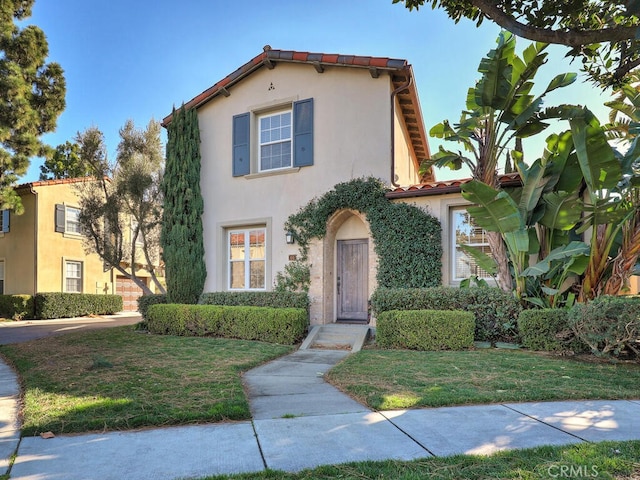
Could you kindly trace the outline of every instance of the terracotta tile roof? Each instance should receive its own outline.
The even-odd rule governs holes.
[[[397,94],[397,99],[401,113],[404,118],[416,162],[431,157],[412,68],[407,60],[378,57],[303,52],[284,50],[275,50],[266,45],[263,52],[256,56],[233,72],[184,104],[185,108],[198,108],[219,95],[228,96],[231,87],[254,72],[264,67],[271,69],[280,62],[310,64],[321,74],[326,66],[333,66],[368,69],[373,77],[377,77],[381,71],[389,71],[394,90],[403,87]],[[162,125],[166,127],[171,121],[173,115],[168,115],[162,120]],[[428,174],[426,180],[433,180],[434,176]]]
[[[71,184],[85,182],[94,180],[94,177],[80,177],[78,178],[67,178],[61,179],[41,180],[17,185],[15,188],[17,189],[21,189],[37,187],[54,185],[67,184]]]
[[[391,199],[396,198],[418,197],[422,196],[439,195],[451,193],[459,193],[463,184],[471,181],[471,178],[457,179],[445,181],[435,181],[404,187],[398,187],[387,193],[386,197]],[[511,173],[499,175],[498,179],[502,187],[509,187],[520,186],[522,183],[518,173]]]

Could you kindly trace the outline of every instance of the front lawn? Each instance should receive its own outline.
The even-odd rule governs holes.
[[[351,355],[327,374],[327,380],[370,408],[380,410],[400,408],[431,407],[471,404],[532,401],[640,398],[640,364],[612,363],[592,358],[588,360],[522,351],[487,349],[464,351],[425,352],[399,350],[366,349],[355,355]]]
[[[57,336],[25,343],[0,347],[0,353],[16,367],[22,377],[24,390],[23,435],[32,435],[47,431],[62,433],[125,429],[153,426],[250,419],[250,410],[241,382],[240,373],[291,351],[293,347],[256,342],[224,339],[158,336],[135,332],[132,327],[117,327],[108,329]]]

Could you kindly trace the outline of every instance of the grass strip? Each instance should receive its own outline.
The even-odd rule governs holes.
[[[500,452],[490,456],[459,455],[450,457],[427,458],[413,461],[387,461],[377,462],[371,461],[319,467],[295,473],[276,471],[267,471],[249,474],[214,476],[207,477],[201,480],[220,480],[224,479],[245,480],[275,479],[282,480],[327,480],[331,479],[352,480],[372,479],[379,480],[393,479],[398,480],[462,480],[507,479],[530,480],[566,478],[589,478],[625,480],[635,480],[640,478],[640,441],[617,442],[585,443],[567,446],[548,446],[529,449]]]
[[[461,351],[427,352],[403,350],[366,349],[347,358],[326,375],[327,380],[365,405],[378,410],[508,402],[602,399],[627,399],[640,397],[640,364],[603,361],[592,357],[575,357],[557,356],[520,350],[488,349]]]
[[[23,435],[34,435],[46,431],[62,433],[128,429],[144,427],[250,419],[250,411],[240,378],[240,373],[289,352],[293,347],[258,342],[213,338],[158,336],[135,332],[132,327],[126,326],[39,339],[31,342],[0,347],[0,353],[17,368],[23,382]]]

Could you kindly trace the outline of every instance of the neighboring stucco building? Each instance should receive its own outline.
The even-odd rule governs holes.
[[[78,220],[80,210],[75,186],[87,178],[40,181],[20,185],[15,188],[24,205],[24,212],[21,216],[8,211],[2,211],[2,226],[0,236],[0,294],[32,294],[44,292],[59,292],[105,294],[118,294],[123,296],[125,310],[137,310],[136,300],[142,290],[129,279],[120,275],[114,270],[107,268],[97,254],[87,253],[84,248],[83,237]],[[146,277],[145,272],[139,272],[140,276]]]

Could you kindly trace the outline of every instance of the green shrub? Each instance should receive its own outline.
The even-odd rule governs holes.
[[[0,316],[17,320],[21,320],[25,318],[34,318],[34,298],[30,295],[0,295]]]
[[[86,294],[53,292],[51,293],[37,293],[34,298],[35,306],[35,318],[41,319],[65,318],[89,315],[96,315],[113,314],[123,310],[123,304],[122,297],[118,295]]]
[[[308,323],[308,315],[306,310],[301,308],[285,308],[174,304],[156,304],[150,306],[147,312],[148,329],[151,333],[187,336],[211,336],[261,341],[282,344],[294,344],[301,340],[306,331]]]
[[[569,310],[557,309],[537,309],[525,310],[521,312],[518,318],[518,329],[524,347],[535,350],[546,351],[564,351],[568,350],[579,351],[584,351],[584,345],[575,338],[575,334],[569,326],[568,318]]]
[[[254,291],[230,292],[225,291],[223,292],[217,292],[203,293],[200,297],[198,304],[209,305],[242,306],[271,307],[276,308],[302,308],[308,311],[310,302],[307,294],[303,292],[279,291],[260,292]]]
[[[569,312],[569,325],[573,330],[578,338],[588,346],[594,354],[603,355],[612,355],[617,356],[624,352],[632,354],[640,358],[640,298],[628,297],[601,296],[586,304],[576,304]]]
[[[475,317],[475,339],[479,341],[513,341],[517,339],[517,319],[522,308],[518,301],[512,295],[497,288],[486,287],[470,288],[463,289],[450,287],[435,287],[433,288],[415,288],[410,289],[400,288],[378,288],[371,297],[371,304],[373,312],[377,316],[386,311],[395,310],[463,310],[473,313]]]
[[[146,321],[148,308],[152,305],[159,304],[166,304],[168,301],[166,294],[152,294],[150,295],[143,295],[138,297],[137,301],[138,307],[138,311],[141,315],[144,321]]]
[[[430,351],[435,350],[457,350],[473,347],[475,323],[471,312],[457,311],[419,310],[393,310],[381,313],[377,320],[376,337],[376,343],[383,348],[398,348]]]

